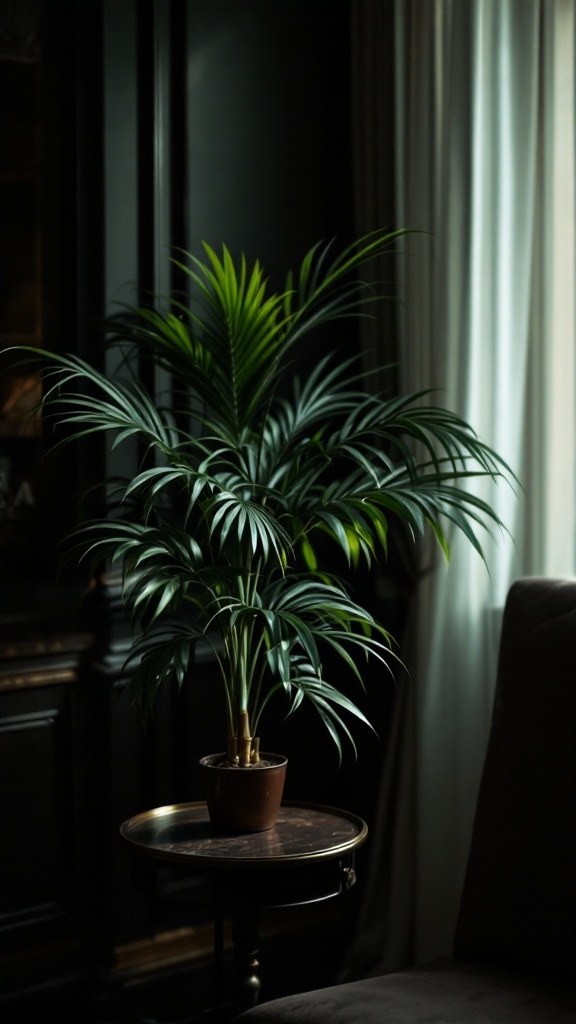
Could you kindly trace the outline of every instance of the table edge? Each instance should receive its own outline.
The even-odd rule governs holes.
[[[272,856],[219,857],[215,855],[194,854],[187,857],[179,852],[174,852],[146,846],[135,841],[127,835],[126,831],[130,825],[148,818],[159,817],[173,811],[193,808],[206,807],[206,802],[201,800],[160,806],[134,815],[124,821],[120,827],[120,836],[125,845],[134,852],[151,859],[183,863],[187,859],[190,866],[196,865],[205,867],[252,868],[293,863],[309,863],[313,861],[336,859],[339,855],[358,849],[366,840],[368,833],[368,827],[365,821],[357,815],[344,809],[318,803],[288,800],[282,802],[281,806],[314,810],[353,822],[359,829],[358,834],[351,839],[347,840],[328,850],[311,853],[291,854]]]

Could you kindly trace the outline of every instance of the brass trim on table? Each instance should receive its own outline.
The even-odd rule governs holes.
[[[131,850],[152,859],[182,862],[187,859],[190,866],[240,868],[307,863],[336,859],[341,855],[356,849],[365,841],[369,829],[362,819],[348,811],[325,805],[295,801],[284,801],[280,809],[278,824],[266,832],[243,835],[211,836],[207,808],[203,800],[154,808],[136,815],[124,822],[120,828],[121,838]],[[189,824],[206,825],[207,835],[200,838],[209,843],[212,837],[215,846],[224,841],[239,843],[253,841],[256,845],[259,836],[262,841],[282,827],[282,810],[291,809],[317,812],[328,817],[350,822],[357,830],[355,835],[322,849],[284,854],[270,854],[265,851],[245,854],[238,853],[219,856],[217,852],[205,853],[187,849],[180,843],[172,842],[164,844],[136,840],[130,834],[138,825],[158,819],[183,816],[189,811],[205,810],[205,815]]]

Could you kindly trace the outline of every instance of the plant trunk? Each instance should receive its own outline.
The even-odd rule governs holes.
[[[248,712],[243,710],[240,714],[240,733],[238,739],[238,751],[240,767],[249,767],[251,760],[252,738],[250,734],[250,726]]]
[[[248,712],[246,711],[240,713],[240,735],[227,736],[227,755],[229,763],[243,767],[248,767],[252,764],[260,764],[260,758],[259,749],[260,741],[260,737],[251,737]]]

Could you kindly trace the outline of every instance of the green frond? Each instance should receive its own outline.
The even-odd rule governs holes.
[[[221,675],[223,719],[231,730],[240,708],[247,708],[254,727],[274,701],[295,713],[305,701],[313,706],[342,758],[342,739],[354,744],[349,722],[368,724],[358,704],[349,697],[344,677],[362,689],[367,658],[390,673],[397,658],[390,635],[354,597],[352,589],[334,574],[335,563],[354,570],[387,560],[395,519],[414,542],[430,534],[448,561],[452,536],[458,531],[486,562],[485,539],[506,528],[486,495],[488,486],[518,484],[512,469],[462,418],[437,403],[433,391],[394,395],[372,393],[360,358],[351,352],[314,356],[315,330],[341,320],[372,315],[387,294],[385,283],[367,284],[362,268],[395,249],[409,231],[371,232],[337,252],[334,239],[312,245],[281,291],[272,290],[261,263],[202,242],[200,256],[176,249],[172,262],[185,285],[177,294],[153,297],[148,305],[124,306],[106,322],[101,368],[79,357],[26,346],[4,350],[43,370],[43,422],[66,429],[55,435],[54,449],[93,436],[110,450],[136,451],[128,479],[107,478],[102,493],[109,515],[79,524],[67,538],[63,556],[94,573],[113,567],[121,573],[123,598],[136,633],[126,668],[134,701],[150,714],[160,685],[173,678],[184,685],[199,639],[211,645]],[[335,656],[343,672],[342,685],[323,679],[326,656]],[[168,382],[158,394],[143,385],[140,369],[148,363],[148,380]],[[296,362],[296,344],[309,346],[304,368]],[[109,357],[116,372],[105,369]]]

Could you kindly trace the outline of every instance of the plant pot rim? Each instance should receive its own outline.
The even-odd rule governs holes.
[[[226,752],[220,752],[203,756],[199,762],[203,767],[209,769],[215,769],[228,770],[232,768],[237,768],[256,769],[265,771],[284,766],[288,764],[288,759],[285,755],[264,751],[260,751],[261,762],[244,766],[236,765],[230,765],[228,761],[228,756]],[[267,764],[262,762],[270,761],[272,763]]]

